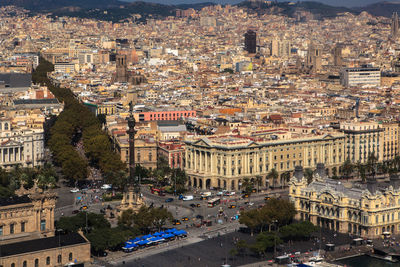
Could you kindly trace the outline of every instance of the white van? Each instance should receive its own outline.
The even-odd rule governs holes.
[[[212,195],[212,193],[210,192],[202,192],[201,195],[203,197],[207,197]]]
[[[187,195],[189,196],[184,196],[183,199],[183,201],[187,201],[192,200],[195,198],[191,195]]]

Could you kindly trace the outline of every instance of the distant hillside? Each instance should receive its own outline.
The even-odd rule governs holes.
[[[400,13],[400,2],[390,2],[386,1],[384,2],[380,2],[369,5],[363,7],[353,8],[359,11],[365,11],[375,16],[380,16],[391,17],[393,12],[397,12]]]
[[[296,12],[301,11],[307,11],[313,14],[317,18],[322,18],[333,17],[340,13],[348,12],[353,13],[359,13],[359,11],[343,7],[330,6],[322,3],[310,1],[298,2],[272,2],[270,5],[264,2],[250,1],[245,1],[238,4],[238,6],[248,8],[258,13],[277,14],[285,15],[291,17],[293,17]]]
[[[117,0],[0,0],[0,6],[14,5],[17,6],[22,7],[34,13],[51,13],[55,16],[66,16],[97,19],[117,22],[125,19],[131,17],[131,14],[140,14],[142,17],[142,21],[144,21],[149,17],[157,18],[174,15],[175,9],[186,9],[191,8],[196,9],[200,9],[206,6],[213,5],[215,4],[210,2],[192,4],[172,5],[166,5],[155,3],[139,1],[133,2],[124,2]]]
[[[66,7],[75,7],[83,9],[98,8],[104,8],[115,7],[126,4],[126,2],[122,2],[117,0],[0,0],[0,6],[15,5],[33,11],[45,11],[65,8]]]
[[[187,9],[192,8],[196,10],[199,10],[207,6],[211,6],[216,5],[216,3],[210,2],[203,2],[201,3],[185,4],[181,4],[175,5],[176,8],[181,9]]]
[[[120,21],[130,17],[133,14],[140,14],[143,21],[150,17],[158,18],[173,15],[176,9],[186,9],[191,8],[196,9],[200,9],[206,6],[215,5],[215,3],[209,2],[189,4],[173,5],[168,5],[141,1],[131,2],[125,2],[118,0],[0,0],[0,6],[13,5],[22,7],[34,13],[51,13],[55,16],[67,16],[98,19],[112,21]],[[298,2],[280,2],[270,1],[270,5],[262,1],[246,0],[236,5],[247,9],[251,11],[260,14],[278,14],[293,17],[300,11],[306,11],[311,13],[318,19],[333,17],[340,13],[349,12],[355,14],[365,11],[373,15],[390,17],[394,11],[400,12],[400,2],[381,2],[357,8],[336,7],[317,2],[310,1]]]

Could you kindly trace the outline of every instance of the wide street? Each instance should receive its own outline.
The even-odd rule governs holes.
[[[242,199],[242,195],[237,193],[232,196],[220,196],[221,204],[211,207],[207,207],[207,200],[201,200],[199,191],[188,192],[184,195],[193,195],[195,199],[188,201],[178,200],[177,196],[168,195],[160,196],[151,193],[147,185],[141,185],[141,191],[146,204],[158,207],[162,206],[168,209],[176,219],[180,220],[180,225],[167,224],[166,227],[174,227],[180,229],[185,229],[188,233],[188,237],[182,240],[178,240],[126,254],[121,251],[112,252],[105,258],[96,258],[93,266],[163,266],[163,257],[169,257],[171,252],[178,257],[187,256],[184,261],[176,260],[173,266],[214,266],[216,256],[220,257],[221,265],[224,260],[229,259],[228,251],[221,252],[221,246],[232,248],[234,237],[240,225],[234,218],[240,211],[258,207],[265,202],[264,197],[273,194],[286,197],[287,193],[284,189],[250,194],[249,198]],[[89,212],[100,213],[100,209],[110,206],[113,208],[112,212],[116,213],[115,208],[121,201],[103,202],[99,199],[106,190],[96,188],[88,189],[83,192],[71,193],[70,188],[63,186],[57,189],[59,197],[57,204],[55,216],[57,220],[62,216],[72,216],[74,211],[78,210],[83,206],[87,206]],[[256,258],[246,257],[236,261],[246,263],[257,261]],[[211,225],[207,226],[201,226],[200,214],[204,219],[210,221]],[[195,252],[200,249],[203,255],[209,255],[202,260],[201,257],[197,257]],[[173,202],[165,202],[169,198],[173,198]],[[213,249],[216,245],[220,246],[218,251]],[[218,191],[211,191],[214,197]],[[191,204],[199,205],[199,207],[191,207]],[[116,225],[116,217],[111,224]],[[158,255],[155,262],[154,259],[153,255]],[[224,239],[225,234],[230,236]],[[186,216],[188,220],[182,220]],[[231,209],[231,205],[236,206]]]

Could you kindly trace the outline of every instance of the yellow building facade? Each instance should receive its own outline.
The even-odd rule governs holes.
[[[295,166],[300,165],[308,168],[315,169],[317,163],[325,163],[330,174],[337,175],[339,167],[345,160],[344,153],[345,137],[344,133],[334,132],[327,134],[313,134],[294,136],[288,131],[278,130],[280,131],[271,131],[267,134],[258,133],[257,137],[252,137],[235,135],[211,136],[193,139],[185,141],[185,170],[189,178],[189,186],[203,189],[212,187],[225,188],[231,190],[239,190],[244,178],[254,179],[260,175],[262,187],[279,187],[288,185],[288,174],[294,170]],[[273,168],[280,174],[276,179],[266,178]]]
[[[395,123],[362,122],[345,122],[340,124],[340,129],[346,136],[346,147],[345,157],[353,163],[366,163],[370,155],[374,154],[380,162],[393,160],[399,152],[399,125]]]
[[[289,198],[293,203],[297,212],[295,219],[302,220],[307,220],[318,226],[327,229],[334,230],[341,233],[349,233],[367,238],[378,238],[384,235],[400,233],[400,177],[397,175],[391,175],[389,184],[377,184],[375,179],[369,178],[366,184],[354,184],[350,186],[344,186],[340,181],[327,178],[325,174],[325,167],[319,164],[314,176],[314,181],[308,184],[306,179],[300,166],[296,167],[295,172],[289,183]]]
[[[16,196],[5,199],[0,199],[0,265],[5,267],[30,266],[38,267],[45,266],[64,266],[69,263],[73,262],[80,266],[91,261],[90,254],[90,243],[84,236],[78,233],[60,234],[55,235],[54,220],[54,214],[57,194],[49,192],[43,192],[35,186],[30,190],[26,190],[22,187],[16,191]]]

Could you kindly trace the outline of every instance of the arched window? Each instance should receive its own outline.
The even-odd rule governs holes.
[[[69,261],[72,261],[73,257],[73,254],[71,253],[69,253]]]
[[[27,267],[27,261],[24,261],[23,263],[23,267]]]
[[[58,255],[57,260],[58,263],[61,263],[62,259],[62,256],[60,255]]]
[[[12,262],[11,267],[15,267],[15,263],[13,263]]]
[[[46,260],[46,265],[50,265],[50,257],[47,257]]]
[[[34,264],[35,267],[39,267],[39,260],[37,259],[35,259],[35,264],[34,262],[35,266]]]
[[[8,130],[9,128],[8,123],[5,123],[4,126],[4,130]]]

